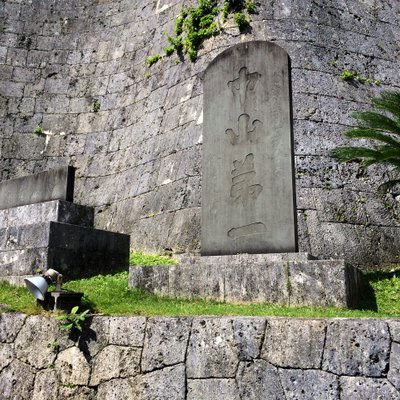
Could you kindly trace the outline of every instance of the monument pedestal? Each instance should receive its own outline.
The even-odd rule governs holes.
[[[349,308],[357,306],[360,289],[360,271],[342,260],[316,260],[310,255],[306,253],[281,253],[277,254],[247,254],[216,256],[190,257],[182,258],[179,265],[131,266],[129,273],[129,288],[141,288],[160,295],[192,299],[195,298],[210,299],[235,303],[268,303],[286,306],[312,306]]]

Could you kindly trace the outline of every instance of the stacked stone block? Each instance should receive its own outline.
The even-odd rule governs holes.
[[[126,269],[129,262],[129,236],[97,229],[93,229],[93,209],[72,203],[57,200],[0,210],[0,279],[21,285],[24,276],[37,274],[39,270],[44,271],[52,267],[66,276],[66,280]]]
[[[92,317],[79,338],[60,332],[58,324],[53,318],[5,313],[0,315],[0,396],[4,399],[122,399],[180,399],[184,400],[295,399],[309,400],[320,399],[344,400],[355,399],[400,399],[400,321],[396,319],[308,319],[229,317],[220,318],[206,317]]]
[[[399,251],[399,193],[395,192],[380,196],[375,189],[388,175],[388,169],[377,167],[362,171],[357,164],[339,165],[328,156],[329,149],[345,143],[340,133],[353,124],[348,112],[370,107],[369,99],[381,91],[399,89],[399,4],[397,0],[359,1],[266,1],[260,4],[258,14],[252,16],[251,31],[241,36],[230,20],[224,33],[206,41],[196,63],[184,62],[175,63],[175,58],[162,60],[150,68],[145,64],[146,57],[162,52],[167,43],[164,32],[172,33],[174,21],[184,3],[180,0],[154,0],[142,4],[124,0],[54,2],[45,0],[34,0],[27,6],[18,0],[6,0],[0,3],[0,139],[2,180],[69,164],[77,166],[76,201],[96,208],[96,226],[132,234],[132,246],[150,251],[169,249],[177,252],[198,250],[201,200],[202,84],[203,72],[211,60],[229,46],[245,40],[268,40],[276,42],[288,52],[292,61],[292,77],[296,175],[300,249],[322,258],[345,258],[355,264],[368,265],[397,262]],[[345,70],[353,70],[363,77],[380,81],[380,85],[344,82],[339,76]],[[38,124],[43,127],[44,135],[39,136],[33,133]],[[97,100],[100,105],[99,111],[94,106]]]

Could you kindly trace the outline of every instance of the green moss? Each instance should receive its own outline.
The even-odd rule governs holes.
[[[45,136],[43,127],[41,125],[37,125],[33,132],[33,133],[39,136]]]
[[[94,99],[92,102],[92,111],[96,113],[100,110],[101,105],[99,100],[98,99]]]
[[[151,66],[163,57],[159,54],[155,54],[157,55],[150,56],[146,59],[146,63],[150,66]]]
[[[246,16],[241,12],[238,12],[234,14],[234,21],[237,25],[239,29],[240,32],[242,32],[248,27],[250,23]]]

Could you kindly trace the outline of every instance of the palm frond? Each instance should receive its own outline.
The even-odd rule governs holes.
[[[330,152],[330,155],[335,158],[342,162],[353,161],[360,161],[365,158],[370,159],[377,159],[378,153],[376,150],[371,149],[364,147],[345,146],[336,148]]]
[[[388,92],[390,91],[386,91],[381,93],[381,98],[372,98],[372,104],[377,108],[388,112],[400,119],[400,91]]]
[[[362,138],[367,139],[374,140],[386,143],[395,147],[400,147],[400,142],[385,133],[373,129],[363,128],[354,128],[345,132],[344,135],[349,138]]]
[[[359,112],[354,112],[350,115],[358,121],[361,128],[365,128],[382,130],[391,132],[397,135],[400,135],[400,127],[396,121],[385,115],[376,112],[370,111],[363,111]]]

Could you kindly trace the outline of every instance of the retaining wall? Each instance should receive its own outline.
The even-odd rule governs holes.
[[[175,58],[163,60],[149,68],[145,63],[146,57],[161,52],[167,44],[164,32],[172,33],[175,18],[184,2],[175,0],[158,0],[135,2],[128,0],[32,0],[27,4],[18,0],[5,0],[0,3],[0,160],[1,180],[42,171],[70,163],[77,168],[75,198],[78,203],[96,207],[96,227],[132,234],[132,247],[149,251],[197,251],[200,246],[201,165],[203,72],[210,61],[224,49],[240,41],[255,40],[273,40],[288,52],[292,61],[292,74],[297,198],[300,250],[324,258],[344,258],[356,264],[392,263],[398,261],[400,246],[400,213],[398,192],[379,197],[374,190],[386,175],[386,169],[378,167],[363,171],[356,164],[339,165],[327,155],[329,150],[344,143],[340,133],[352,123],[348,111],[368,108],[370,98],[383,90],[399,88],[399,24],[400,6],[398,0],[331,0],[262,1],[248,33],[241,35],[231,23],[224,33],[205,42],[197,62],[175,62]],[[339,75],[345,70],[353,70],[363,77],[381,81],[380,85],[343,82]],[[44,136],[32,133],[38,125],[43,126]]]
[[[283,399],[386,399],[400,399],[400,320],[358,319],[319,319],[227,317],[159,317],[155,318],[137,317],[91,317],[81,337],[70,337],[65,333],[60,333],[58,323],[51,317],[5,313],[0,315],[0,398],[5,399],[28,399],[32,400],[61,399],[191,399],[195,400]]]

